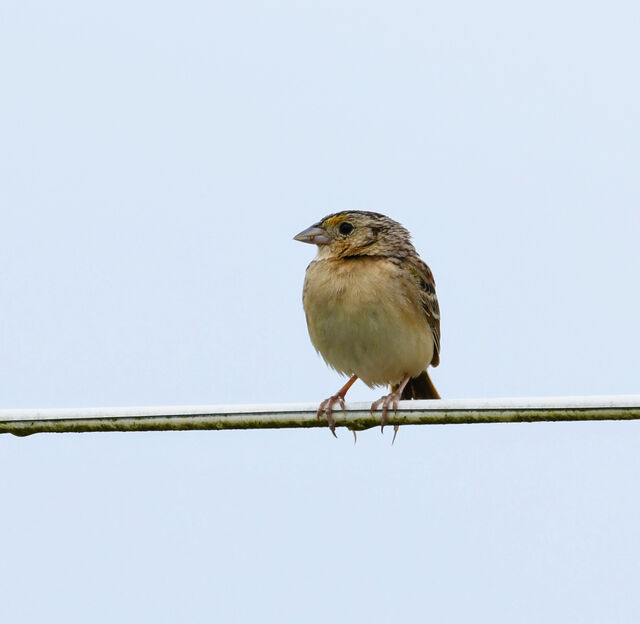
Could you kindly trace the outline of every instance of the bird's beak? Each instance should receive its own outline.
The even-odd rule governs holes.
[[[294,236],[294,240],[307,243],[319,245],[324,245],[329,243],[329,237],[327,231],[320,227],[316,226],[311,226]]]

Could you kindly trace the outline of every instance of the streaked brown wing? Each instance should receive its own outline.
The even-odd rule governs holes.
[[[427,265],[419,258],[407,258],[408,267],[419,286],[422,306],[428,321],[434,340],[434,352],[431,365],[435,367],[438,366],[440,358],[440,312],[435,287],[435,281],[431,271]]]

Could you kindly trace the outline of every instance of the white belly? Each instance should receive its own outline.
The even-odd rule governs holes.
[[[431,331],[419,302],[401,278],[400,268],[385,259],[371,259],[346,260],[339,264],[329,260],[314,261],[307,270],[303,299],[311,341],[329,365],[345,375],[357,375],[370,386],[398,383],[405,374],[415,377],[426,369],[432,359],[434,345]]]

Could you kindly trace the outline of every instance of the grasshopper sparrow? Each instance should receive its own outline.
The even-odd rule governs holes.
[[[317,245],[317,256],[307,267],[303,292],[303,303],[311,342],[330,367],[350,378],[337,393],[320,403],[318,417],[326,416],[330,429],[335,437],[335,422],[331,413],[336,404],[344,409],[344,395],[358,378],[370,387],[391,385],[391,392],[372,404],[371,411],[382,408],[381,427],[387,423],[389,409],[396,410],[400,399],[436,399],[440,398],[427,373],[428,365],[439,365],[440,337],[440,317],[433,276],[428,266],[421,260],[411,242],[409,233],[402,225],[382,214],[363,211],[346,211],[330,215],[296,235],[294,240]]]

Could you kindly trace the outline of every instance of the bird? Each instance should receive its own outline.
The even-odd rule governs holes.
[[[317,254],[306,269],[302,298],[309,335],[313,345],[328,365],[339,373],[348,377],[348,381],[333,395],[321,402],[317,412],[318,418],[326,417],[331,432],[336,437],[333,409],[337,404],[344,410],[346,393],[358,378],[370,387],[390,386],[391,392],[371,404],[371,413],[381,408],[381,431],[387,423],[389,411],[396,410],[400,399],[440,399],[439,395],[426,369],[438,366],[440,359],[440,313],[433,274],[414,248],[409,231],[395,220],[376,212],[349,210],[330,214],[294,236],[294,240],[317,245]],[[393,441],[399,429],[395,424]]]

